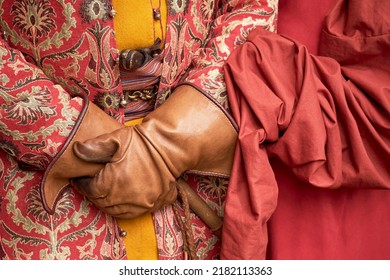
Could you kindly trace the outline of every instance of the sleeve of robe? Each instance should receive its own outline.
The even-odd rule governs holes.
[[[230,119],[229,103],[227,98],[223,72],[223,65],[232,51],[244,42],[250,31],[257,27],[275,32],[277,21],[278,0],[269,1],[265,0],[219,0],[208,3],[201,1],[189,1],[183,4],[186,12],[180,13],[174,12],[173,7],[169,15],[170,17],[167,32],[166,42],[169,42],[165,50],[164,66],[162,72],[162,77],[159,90],[164,91],[168,88],[174,88],[182,84],[189,84],[196,88],[217,104]],[[167,96],[157,100],[158,105],[164,101]]]
[[[0,124],[0,146],[3,152],[14,158],[20,168],[26,170],[45,171],[58,153],[65,146],[69,136],[78,125],[77,119],[82,119],[86,106],[86,102],[77,97],[73,98],[60,86],[54,83],[36,66],[27,62],[21,52],[9,46],[4,40],[0,40],[0,113],[1,117]]]
[[[267,222],[276,207],[277,186],[269,161],[269,157],[278,157],[300,178],[315,187],[326,188],[353,187],[390,188],[390,106],[390,72],[388,66],[390,62],[390,18],[387,13],[390,4],[377,1],[340,1],[326,19],[319,56],[312,56],[304,46],[289,38],[258,29],[252,32],[245,43],[230,56],[225,68],[226,82],[231,108],[240,130],[238,148],[227,195],[223,233],[222,259],[265,259],[267,241]]]

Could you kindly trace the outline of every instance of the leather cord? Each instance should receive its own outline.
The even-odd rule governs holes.
[[[184,222],[179,213],[177,204],[173,204],[173,208],[178,221],[180,226],[183,233],[183,243],[184,247],[185,259],[198,259],[198,256],[196,255],[196,251],[190,217],[190,209],[192,209],[207,225],[220,239],[221,235],[222,220],[206,203],[183,179],[179,178],[177,181],[177,186],[178,194],[182,200],[184,212]]]

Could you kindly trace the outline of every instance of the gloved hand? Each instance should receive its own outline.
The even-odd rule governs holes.
[[[93,176],[105,166],[103,164],[93,163],[88,163],[75,156],[72,149],[73,143],[76,141],[82,141],[106,133],[111,132],[122,127],[120,123],[108,115],[94,104],[90,102],[85,106],[87,106],[85,114],[80,117],[78,121],[80,123],[75,125],[75,129],[69,137],[69,143],[64,143],[64,150],[59,153],[45,172],[41,185],[41,195],[45,209],[50,213],[54,213],[55,204],[62,190],[69,185],[69,179],[74,177],[87,176]]]
[[[97,207],[109,214],[119,218],[132,218],[147,212],[152,212],[174,201],[177,195],[176,186],[176,180],[184,171],[191,171],[201,174],[224,176],[229,176],[232,165],[234,150],[237,138],[237,134],[229,120],[217,105],[197,90],[190,86],[179,86],[166,102],[147,116],[141,124],[131,127],[125,127],[104,135],[82,142],[75,142],[73,148],[76,155],[83,160],[96,163],[105,162],[110,158],[109,162],[94,178],[80,178],[72,180],[72,184],[84,195],[90,199]]]

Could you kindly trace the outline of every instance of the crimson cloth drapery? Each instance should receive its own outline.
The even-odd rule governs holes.
[[[267,223],[277,207],[278,188],[270,158],[278,158],[301,180],[319,188],[390,188],[390,93],[390,30],[390,18],[387,14],[389,4],[378,1],[339,1],[326,19],[320,46],[320,56],[311,55],[305,46],[289,38],[258,29],[252,32],[245,43],[230,56],[225,67],[226,81],[232,112],[240,128],[238,146],[226,203],[223,233],[222,259],[265,259],[268,242]]]

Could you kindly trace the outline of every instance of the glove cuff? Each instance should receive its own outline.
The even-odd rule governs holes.
[[[48,213],[53,214],[55,210],[55,206],[62,192],[69,184],[69,179],[77,177],[93,176],[103,168],[103,164],[92,163],[88,163],[76,157],[71,149],[75,141],[81,141],[98,136],[105,133],[109,133],[124,126],[108,115],[94,104],[85,99],[85,105],[71,133],[61,149],[50,164],[44,174],[40,187],[41,196],[44,208]]]

